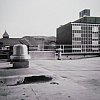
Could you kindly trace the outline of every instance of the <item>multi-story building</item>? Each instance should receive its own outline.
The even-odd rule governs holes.
[[[65,51],[76,52],[82,52],[80,53],[84,52],[82,53],[87,52],[100,52],[100,17],[94,17],[87,16],[83,17],[73,22],[71,22],[65,25],[60,26],[62,27],[57,28],[57,42],[56,40],[57,45],[65,45]]]

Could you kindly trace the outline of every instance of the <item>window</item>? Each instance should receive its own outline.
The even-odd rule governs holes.
[[[75,32],[74,37],[81,37],[81,33],[76,33]]]
[[[72,30],[81,30],[81,26],[72,26]]]
[[[98,33],[93,33],[92,35],[92,39],[98,39],[99,36]]]
[[[99,32],[99,28],[97,26],[93,26],[92,28],[92,32]]]

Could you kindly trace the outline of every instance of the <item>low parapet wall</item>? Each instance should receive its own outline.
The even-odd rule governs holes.
[[[38,60],[50,60],[48,59],[52,60],[56,59],[55,51],[30,51],[29,53],[31,57],[31,59]]]

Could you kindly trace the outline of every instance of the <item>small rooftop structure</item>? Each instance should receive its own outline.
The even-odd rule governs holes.
[[[90,9],[85,9],[80,12],[79,13],[79,18],[81,18],[85,16],[90,16]]]
[[[3,38],[9,38],[9,36],[7,32],[6,33],[6,29],[3,35]]]

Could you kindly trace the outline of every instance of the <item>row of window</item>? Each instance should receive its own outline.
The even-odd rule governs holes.
[[[72,50],[72,52],[81,52],[81,50]]]
[[[100,31],[100,30],[91,30],[85,29],[83,30],[72,30],[72,33],[99,33]]]
[[[79,41],[79,40],[82,41],[80,40],[89,41],[87,40],[92,41],[98,41],[98,38],[86,37],[74,37],[76,38],[72,38],[72,40]]]
[[[83,49],[82,52],[98,52],[100,50],[96,50],[88,49]]]
[[[99,41],[99,38],[91,37],[76,37],[71,39],[74,41]]]
[[[75,38],[72,39],[75,41],[81,41],[81,38],[79,37]]]
[[[98,33],[86,34],[77,33],[73,33],[72,36],[73,37],[77,37],[75,36],[80,37],[80,36],[83,37],[90,37],[94,36],[95,37],[99,37],[100,35]]]
[[[96,26],[99,27],[100,25],[98,24],[89,24],[77,23],[75,25],[75,23],[71,25],[76,26],[81,26],[88,27],[92,27]]]
[[[72,33],[100,33],[100,30],[96,32],[97,31],[93,32],[92,30],[72,30]]]
[[[80,51],[82,50],[72,50],[72,52],[100,52],[99,50],[93,50],[89,49],[87,50],[83,49],[85,50]]]
[[[91,41],[95,42],[98,42],[100,40],[98,39],[86,38],[82,38],[79,42],[77,38],[74,38],[72,42],[74,43],[81,42],[79,43],[84,42],[89,42],[87,41],[93,42]]]
[[[81,48],[81,45],[73,45],[72,48]]]
[[[92,34],[81,34],[81,37],[92,37]]]
[[[100,48],[100,46],[96,45],[95,46],[91,45],[85,45],[87,46],[83,45],[82,46],[80,45],[73,45],[72,48]]]
[[[81,41],[82,44],[92,44],[92,41]]]
[[[87,26],[83,25],[76,25],[78,26],[72,25],[73,34],[74,33],[79,33],[84,32],[88,33],[86,32],[99,33],[100,31],[100,24],[99,26],[95,25],[90,25],[92,26],[87,25],[89,26],[85,25]]]

